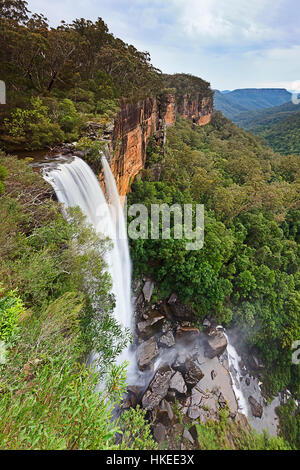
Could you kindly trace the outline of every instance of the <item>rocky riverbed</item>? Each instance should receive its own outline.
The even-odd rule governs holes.
[[[135,343],[137,367],[132,379],[133,383],[128,389],[128,394],[123,404],[124,409],[139,404],[147,411],[147,416],[152,425],[154,437],[160,445],[167,442],[169,449],[181,447],[196,445],[197,435],[193,425],[198,422],[205,423],[209,420],[219,420],[219,411],[226,407],[229,411],[229,416],[245,428],[250,424],[257,430],[267,429],[271,434],[276,434],[278,421],[275,411],[280,402],[279,398],[267,405],[262,396],[259,379],[248,373],[247,369],[240,359],[238,368],[229,353],[234,349],[228,347],[228,335],[220,328],[216,328],[209,320],[205,320],[201,328],[195,327],[195,319],[191,310],[184,307],[178,301],[174,292],[167,301],[160,301],[155,304],[150,303],[155,287],[151,279],[144,279],[142,283],[135,283],[135,311],[136,333]],[[241,395],[247,405],[240,403]]]

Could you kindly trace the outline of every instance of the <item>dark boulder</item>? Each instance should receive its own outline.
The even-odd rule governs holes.
[[[153,360],[157,357],[159,351],[158,348],[157,344],[154,338],[150,338],[150,339],[141,343],[137,349],[136,355],[137,357],[138,366],[140,370],[144,370],[148,368],[152,365]]]
[[[167,364],[158,370],[155,375],[150,384],[148,389],[144,395],[142,399],[142,405],[144,409],[151,411],[158,406],[162,399],[166,396],[168,391],[171,378],[174,372]]]
[[[170,348],[171,347],[175,345],[175,340],[172,331],[168,331],[168,332],[161,336],[158,342],[159,346],[166,347]]]
[[[195,360],[188,358],[185,363],[185,367],[186,371],[184,377],[187,386],[189,390],[193,388],[204,376],[203,372],[202,371],[198,365]]]
[[[263,414],[263,408],[253,396],[249,396],[248,401],[250,405],[252,414],[255,417],[261,418]]]
[[[176,341],[181,341],[191,343],[196,337],[200,335],[200,332],[198,328],[190,326],[180,326],[177,328],[176,335]]]
[[[177,396],[178,395],[185,395],[187,391],[187,388],[184,379],[182,375],[178,370],[173,376],[171,379],[170,384],[170,390],[175,392]]]
[[[174,414],[170,405],[165,399],[163,399],[158,407],[154,409],[153,413],[152,414],[153,418],[153,422],[159,422],[163,424],[165,426],[170,426],[172,423],[174,418]]]
[[[153,434],[154,438],[158,443],[162,443],[166,438],[166,427],[161,423],[157,423],[153,428]]]
[[[211,359],[215,357],[215,356],[219,356],[226,350],[228,342],[227,341],[226,337],[223,332],[219,331],[215,331],[212,335],[207,338],[207,343],[205,347],[205,356]]]
[[[147,339],[159,332],[161,330],[164,320],[165,319],[163,315],[158,312],[154,310],[149,313],[148,318],[144,321],[139,322],[137,325],[138,334],[144,339]]]

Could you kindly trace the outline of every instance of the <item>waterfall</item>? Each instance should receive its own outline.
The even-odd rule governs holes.
[[[246,399],[241,389],[240,380],[242,376],[241,370],[239,364],[241,359],[233,345],[231,344],[227,334],[223,331],[228,343],[227,346],[228,363],[230,376],[231,376],[232,385],[234,392],[238,405],[239,411],[248,417],[248,407]]]
[[[106,253],[105,257],[112,280],[112,290],[115,297],[116,305],[114,311],[115,318],[123,327],[131,328],[132,315],[131,294],[131,268],[125,220],[116,185],[106,158],[102,156],[102,162],[104,169],[104,180],[108,201],[106,199],[98,180],[92,170],[84,161],[77,157],[66,163],[57,163],[54,168],[49,167],[44,170],[44,179],[50,183],[55,190],[58,200],[66,207],[72,207],[79,206],[82,212],[98,234],[108,237],[113,241],[113,249]],[[130,362],[130,351],[127,347],[117,359],[117,364],[126,360]]]

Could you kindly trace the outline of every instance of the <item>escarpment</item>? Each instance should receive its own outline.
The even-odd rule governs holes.
[[[157,98],[147,98],[137,103],[122,104],[121,110],[116,117],[112,138],[113,157],[111,163],[111,167],[117,182],[118,189],[120,196],[125,196],[128,192],[131,184],[135,176],[144,168],[146,159],[146,148],[150,137],[154,137],[163,146],[166,127],[175,123],[176,115],[176,104],[174,95],[170,94],[165,94]]]
[[[197,77],[186,75],[175,75],[173,76],[164,76],[165,82],[168,89],[157,97],[147,98],[137,103],[122,103],[120,111],[115,118],[111,144],[113,157],[110,163],[117,185],[120,196],[124,196],[129,192],[130,186],[137,174],[145,167],[146,159],[146,150],[149,139],[153,137],[163,148],[165,140],[166,128],[175,123],[177,112],[198,125],[205,125],[210,122],[213,110],[213,93],[208,83]]]

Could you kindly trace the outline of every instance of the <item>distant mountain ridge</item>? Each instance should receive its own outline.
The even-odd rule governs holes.
[[[230,92],[220,92],[219,90],[215,90],[214,101],[214,108],[221,111],[225,116],[234,121],[238,114],[249,111],[264,109],[279,106],[290,101],[291,101],[292,94],[285,89],[281,88],[264,88],[260,89],[252,88],[247,88],[243,89],[237,89]]]
[[[234,117],[233,121],[240,127],[264,138],[271,147],[276,151],[284,155],[291,154],[295,154],[300,155],[300,104],[296,105],[291,102],[289,102],[282,105],[262,110],[242,112]]]

